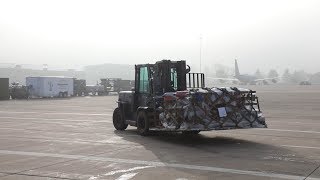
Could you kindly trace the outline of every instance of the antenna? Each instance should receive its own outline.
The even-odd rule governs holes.
[[[201,68],[202,64],[202,34],[200,34],[200,50],[199,54],[200,68],[200,74],[202,71],[202,66]]]

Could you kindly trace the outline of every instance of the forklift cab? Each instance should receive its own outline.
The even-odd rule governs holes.
[[[187,89],[186,84],[186,75],[190,70],[190,66],[187,70],[185,61],[177,61],[163,60],[154,64],[150,64],[136,65],[135,68],[135,94],[142,94],[161,95],[167,92],[172,92],[185,90]]]

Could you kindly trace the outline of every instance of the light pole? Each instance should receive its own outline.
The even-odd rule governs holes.
[[[200,73],[202,73],[202,34],[200,34],[200,52],[199,56],[200,66]]]

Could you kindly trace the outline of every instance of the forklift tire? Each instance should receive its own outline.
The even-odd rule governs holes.
[[[113,113],[113,124],[116,130],[121,130],[121,131],[125,130],[128,126],[128,124],[125,124],[125,122],[122,117],[121,112],[119,108],[116,108]]]
[[[192,131],[182,131],[182,134],[185,135],[195,135],[200,133],[200,130],[194,130]]]
[[[147,136],[149,133],[149,123],[148,118],[146,112],[142,110],[138,112],[137,121],[137,128],[138,134],[142,135],[143,136]]]

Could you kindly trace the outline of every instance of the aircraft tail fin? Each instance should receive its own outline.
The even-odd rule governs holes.
[[[235,77],[239,76],[240,74],[237,61],[235,58]]]

